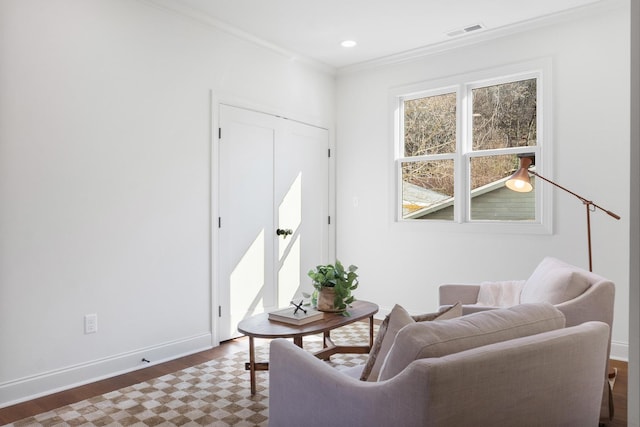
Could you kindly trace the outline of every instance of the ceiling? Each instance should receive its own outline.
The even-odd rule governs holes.
[[[184,10],[206,16],[208,20],[225,29],[301,57],[308,58],[336,69],[415,50],[445,44],[455,39],[477,37],[485,33],[516,26],[567,12],[603,0],[324,0],[320,1],[302,0],[169,0],[172,5]],[[447,34],[480,24],[484,29],[452,36]],[[344,48],[339,44],[346,39],[354,40],[359,44],[352,48]]]

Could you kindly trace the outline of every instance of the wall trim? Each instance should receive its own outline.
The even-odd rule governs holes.
[[[208,332],[203,334],[131,351],[45,372],[38,374],[9,381],[0,384],[0,408],[5,407],[83,385],[166,362],[184,356],[212,348],[212,334]],[[151,361],[150,363],[142,362],[143,357]]]
[[[616,341],[612,341],[611,345],[610,358],[612,359],[629,362],[629,343],[627,342]]]
[[[226,33],[240,40],[245,41],[280,55],[290,60],[294,60],[307,65],[321,72],[331,75],[336,75],[336,68],[299,53],[292,51],[263,39],[219,20],[201,11],[179,3],[172,0],[139,0],[145,3],[191,20]]]
[[[574,20],[601,14],[620,6],[625,3],[618,0],[599,0],[586,5],[520,22],[493,29],[489,29],[451,39],[402,52],[338,68],[336,72],[337,76],[348,75],[354,73],[372,70],[414,61],[448,52],[453,50],[486,42],[553,25],[560,24]]]

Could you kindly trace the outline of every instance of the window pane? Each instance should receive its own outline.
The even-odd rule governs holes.
[[[402,162],[402,175],[403,219],[438,219],[453,220],[454,172],[454,160],[438,160],[434,161]]]
[[[471,220],[523,221],[535,221],[535,189],[528,193],[521,193],[510,190],[504,185],[506,179],[514,173],[519,166],[519,158],[515,155],[476,157],[471,159]],[[532,176],[532,184],[534,181]]]
[[[456,148],[456,93],[439,95],[404,101],[404,151],[406,157],[434,154],[449,153],[454,153]]]
[[[535,146],[537,137],[536,120],[537,115],[536,98],[536,79],[501,84],[472,90],[473,104],[473,150],[480,150],[511,147],[528,146]]]

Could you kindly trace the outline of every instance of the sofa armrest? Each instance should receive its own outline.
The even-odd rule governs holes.
[[[582,294],[571,300],[555,305],[565,315],[567,327],[575,326],[590,321],[600,321],[606,323],[609,327],[609,340],[607,348],[607,375],[609,371],[609,362],[611,343],[611,335],[614,311],[615,289],[613,282],[607,280],[603,280],[594,284],[590,287]]]
[[[602,321],[612,327],[614,306],[615,290],[614,284],[609,281],[602,281],[592,285],[582,294],[575,298],[565,302],[554,305],[565,315],[567,327],[578,325],[590,321]]]
[[[480,288],[480,284],[441,284],[439,287],[439,305],[441,306],[452,305],[458,302],[462,303],[463,305],[470,304],[476,304]]]
[[[390,380],[383,382],[365,382],[348,376],[284,339],[276,339],[270,343],[269,392],[269,426],[278,426],[302,425],[322,427],[347,424],[351,427],[366,427],[374,425],[388,425],[417,426],[426,425],[426,415],[416,403],[427,399],[427,388],[420,376],[411,368]]]

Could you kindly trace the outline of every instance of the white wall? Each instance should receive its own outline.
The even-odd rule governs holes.
[[[384,311],[399,303],[415,313],[437,309],[438,299],[437,288],[440,283],[527,278],[542,258],[548,254],[588,269],[585,210],[580,201],[558,190],[554,195],[554,235],[533,235],[465,232],[465,226],[454,232],[435,223],[395,224],[392,213],[395,194],[392,155],[392,116],[389,105],[389,92],[396,87],[541,58],[552,60],[553,168],[550,175],[558,182],[622,216],[619,222],[599,212],[592,214],[594,271],[615,281],[617,289],[613,336],[613,357],[626,357],[628,346],[629,248],[629,24],[627,2],[618,2],[589,15],[581,14],[570,21],[391,65],[343,72],[338,77],[337,156],[337,256],[343,262],[360,266],[361,282],[357,297],[378,302]],[[521,258],[515,250],[521,248],[528,255]]]
[[[333,127],[334,77],[321,69],[239,39],[199,22],[141,0],[3,0],[0,4],[0,280],[0,406],[103,375],[141,367],[142,356],[155,362],[212,345],[210,247],[211,177],[215,170],[210,143],[210,89],[216,97],[328,127]],[[88,313],[98,313],[98,334],[83,334],[83,316]]]
[[[631,144],[630,150],[631,180],[630,203],[631,207],[630,276],[629,317],[629,350],[627,407],[628,411],[628,427],[640,427],[640,376],[640,171],[637,166],[640,162],[640,3],[632,0],[630,17],[631,25]]]

